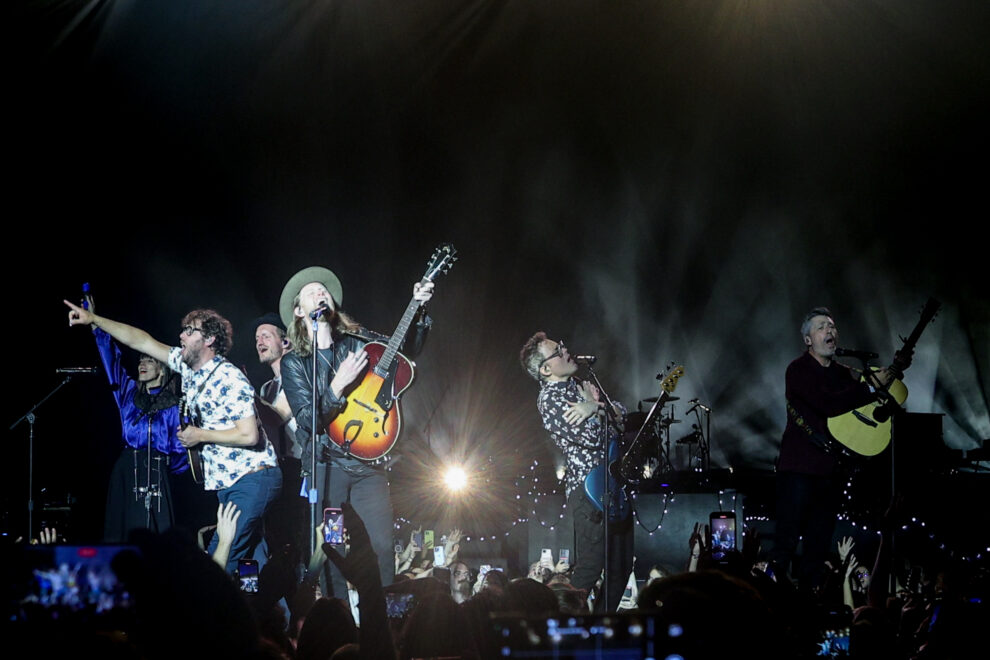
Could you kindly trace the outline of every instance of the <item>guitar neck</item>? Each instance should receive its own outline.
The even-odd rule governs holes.
[[[381,357],[374,370],[377,375],[384,378],[388,373],[392,363],[401,346],[404,341],[410,327],[420,307],[420,303],[413,297],[410,301],[395,331],[392,335]]]
[[[904,342],[904,348],[913,349],[924,330],[934,317],[940,307],[940,303],[931,297],[926,304],[921,316],[918,322],[910,335]]]

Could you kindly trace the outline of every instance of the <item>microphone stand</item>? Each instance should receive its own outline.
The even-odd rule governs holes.
[[[612,500],[612,493],[610,488],[609,461],[609,431],[610,421],[618,430],[618,426],[612,401],[603,387],[590,363],[586,368],[599,393],[605,404],[605,414],[601,424],[602,456],[604,476],[603,483],[603,531],[604,539],[603,546],[604,572],[603,570],[601,601],[603,607],[602,611],[607,611],[609,594],[609,551],[610,539],[609,535],[610,521],[610,511]]]
[[[319,394],[317,387],[318,355],[318,343],[319,321],[322,315],[330,308],[323,304],[310,314],[312,322],[311,330],[312,342],[312,387],[311,410],[311,432],[310,481],[308,492],[308,497],[310,509],[311,529],[307,531],[304,547],[307,565],[311,559],[313,552],[313,538],[312,533],[321,522],[318,518],[318,490],[316,482],[317,474],[317,440],[318,436],[317,423],[317,414]],[[326,472],[324,482],[329,481],[330,473],[328,468]]]
[[[890,502],[893,502],[897,492],[896,483],[896,431],[898,414],[905,411],[888,392],[889,382],[887,386],[882,385],[868,365],[868,357],[864,355],[857,355],[863,367],[862,371],[865,382],[873,389],[877,401],[879,405],[874,411],[874,418],[881,422],[890,419]],[[890,566],[896,566],[896,529],[890,534]],[[891,590],[895,585],[896,579],[893,570],[888,578]],[[883,418],[881,419],[877,417],[878,412]]]
[[[29,425],[28,471],[28,497],[27,508],[28,512],[26,541],[30,542],[32,537],[34,504],[33,495],[33,474],[34,468],[33,461],[34,427],[36,416],[33,412],[36,410],[72,379],[72,373],[66,375],[65,379],[10,426],[8,430],[12,430],[25,419]]]
[[[317,503],[318,491],[316,486],[317,444],[317,412],[319,395],[317,388],[318,348],[318,333],[319,319],[322,312],[318,310],[312,317],[312,370],[311,431],[310,479],[308,493],[311,527],[306,531],[304,543],[306,561],[308,566],[313,554],[313,538],[312,531],[318,527],[317,517]]]

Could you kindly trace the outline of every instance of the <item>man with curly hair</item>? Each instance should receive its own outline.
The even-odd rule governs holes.
[[[221,504],[234,503],[241,513],[226,565],[228,572],[235,570],[239,559],[254,556],[261,564],[265,560],[261,522],[266,510],[279,493],[282,479],[274,450],[263,434],[259,434],[254,405],[254,390],[244,374],[224,357],[233,345],[233,334],[230,322],[214,310],[202,309],[191,311],[184,317],[179,335],[179,346],[168,346],[141,329],[97,315],[91,311],[65,301],[69,309],[69,326],[89,325],[105,332],[122,344],[162,362],[181,376],[183,396],[192,424],[178,431],[178,438],[184,447],[201,449],[204,489],[215,491]],[[218,540],[214,537],[208,552],[212,553]]]

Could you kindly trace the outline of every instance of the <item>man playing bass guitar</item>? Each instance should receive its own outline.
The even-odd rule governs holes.
[[[538,332],[527,341],[520,353],[522,368],[541,385],[537,405],[545,428],[566,460],[565,488],[567,497],[567,510],[572,516],[574,528],[575,569],[571,581],[576,588],[590,591],[601,574],[604,566],[605,527],[603,514],[585,493],[584,482],[589,473],[603,461],[602,428],[604,405],[597,390],[589,381],[582,382],[573,377],[579,367],[561,341],[549,340],[544,332]],[[629,520],[613,520],[609,524],[609,594],[604,598],[599,596],[596,611],[614,611],[620,601],[631,566],[633,529]],[[619,404],[614,402],[616,417],[625,418],[626,410]]]

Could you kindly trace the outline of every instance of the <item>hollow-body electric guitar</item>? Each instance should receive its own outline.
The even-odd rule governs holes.
[[[411,384],[414,377],[414,365],[399,350],[421,304],[413,297],[389,342],[370,342],[363,347],[368,356],[368,366],[361,380],[344,391],[347,401],[345,407],[328,425],[328,435],[331,441],[350,455],[361,460],[374,461],[383,458],[391,451],[398,439],[401,429],[400,397]],[[451,244],[443,244],[434,251],[421,283],[431,282],[438,274],[448,272],[456,258],[456,251]]]

